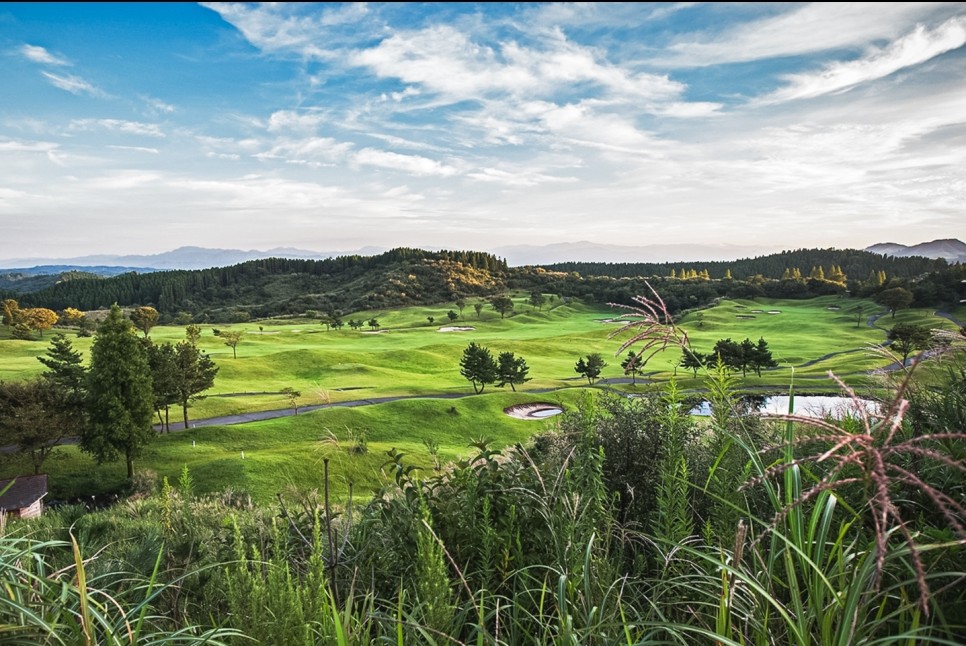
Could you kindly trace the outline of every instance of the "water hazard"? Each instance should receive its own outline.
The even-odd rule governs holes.
[[[842,396],[814,396],[796,395],[794,399],[794,414],[804,416],[822,418],[829,416],[839,419],[847,415],[855,415],[860,413],[862,406],[869,414],[876,414],[879,410],[878,403],[870,400],[859,399],[855,400],[851,398]],[[746,397],[742,400],[750,409],[762,414],[788,414],[789,398],[786,394],[776,396],[756,396]],[[692,415],[703,416],[711,415],[710,402],[704,401],[690,411]]]

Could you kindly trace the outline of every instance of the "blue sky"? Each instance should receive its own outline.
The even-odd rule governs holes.
[[[506,245],[586,241],[623,245],[681,244],[756,245],[764,252],[807,247],[863,247],[886,240],[906,244],[966,235],[966,3],[478,3],[368,4],[0,3],[0,258],[156,253],[184,245],[253,249],[288,246],[321,251],[350,250],[366,245],[487,250]]]

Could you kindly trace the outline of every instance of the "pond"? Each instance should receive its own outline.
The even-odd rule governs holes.
[[[840,418],[846,413],[854,413],[859,405],[864,406],[869,413],[876,413],[878,409],[878,403],[870,400],[861,399],[857,402],[849,397],[839,396],[818,396],[796,395],[794,399],[794,413],[801,416],[820,417],[830,414],[834,418]],[[784,414],[788,412],[789,398],[786,394],[774,396],[750,396],[743,399],[760,414]],[[705,401],[691,410],[691,415],[704,416],[710,416],[711,412],[709,402]]]

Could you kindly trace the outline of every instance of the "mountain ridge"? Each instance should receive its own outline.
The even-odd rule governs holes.
[[[344,256],[373,256],[388,250],[380,247],[365,246],[355,250],[322,252],[289,247],[276,247],[269,250],[208,248],[195,246],[182,246],[170,251],[147,255],[117,255],[103,254],[66,258],[24,258],[0,259],[0,273],[16,272],[35,275],[43,268],[51,268],[50,273],[74,270],[95,272],[104,275],[115,275],[119,270],[145,272],[176,269],[190,270],[229,266],[249,261],[274,257],[293,259],[321,260]],[[790,250],[768,249],[749,245],[705,245],[671,244],[634,246],[593,243],[588,241],[579,241],[541,245],[518,244],[496,247],[486,251],[506,260],[509,266],[535,266],[571,262],[639,263],[732,261]],[[920,256],[956,263],[966,262],[966,243],[950,237],[910,246],[891,242],[878,243],[860,250],[884,255],[901,257]]]

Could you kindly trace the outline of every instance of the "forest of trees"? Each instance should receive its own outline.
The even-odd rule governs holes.
[[[650,292],[645,281],[658,289],[672,313],[706,305],[717,297],[750,298],[761,296],[777,298],[803,298],[831,294],[850,294],[870,297],[885,289],[902,288],[913,292],[913,306],[940,306],[957,290],[950,288],[966,275],[963,265],[950,266],[943,260],[889,257],[856,250],[801,250],[730,262],[641,264],[563,263],[546,267],[508,267],[505,261],[487,253],[396,249],[377,256],[351,256],[322,260],[264,259],[221,268],[124,274],[110,278],[78,278],[35,292],[12,295],[26,308],[61,310],[69,306],[83,310],[106,309],[112,302],[124,306],[151,306],[160,313],[161,322],[243,322],[252,318],[296,314],[311,310],[327,314],[354,310],[422,305],[473,298],[494,298],[505,294],[508,289],[577,297],[601,303],[631,304],[632,295]]]

